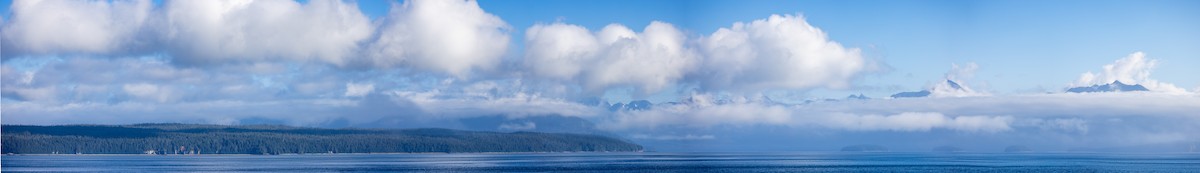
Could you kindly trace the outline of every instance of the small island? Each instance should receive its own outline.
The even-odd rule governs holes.
[[[172,124],[137,124],[133,125],[64,125],[50,126],[2,125],[2,152],[6,154],[267,154],[352,153],[463,153],[486,152],[636,152],[642,150],[642,146],[620,139],[596,135],[557,133],[520,132],[508,133],[427,128],[423,129],[329,129],[266,125],[229,126],[223,125]]]

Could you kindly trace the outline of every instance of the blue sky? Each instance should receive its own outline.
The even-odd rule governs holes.
[[[4,124],[115,124],[168,122],[230,124],[277,124],[324,127],[400,128],[431,127],[511,131],[502,127],[522,127],[516,130],[553,131],[547,123],[590,123],[583,132],[605,131],[658,149],[685,144],[680,150],[803,150],[816,150],[863,143],[892,143],[901,149],[924,150],[932,146],[953,145],[999,148],[1021,140],[1026,145],[1057,150],[1187,145],[1200,142],[1200,114],[1200,67],[1200,3],[1196,1],[783,1],[662,0],[495,1],[429,0],[396,1],[280,0],[240,1],[2,1],[0,90]],[[1108,84],[1114,81],[1145,86],[1149,91],[1081,93],[1064,93],[1065,88]],[[462,123],[475,117],[502,116],[501,127],[473,127]],[[894,93],[927,90],[931,95],[920,98],[889,98]],[[872,100],[845,99],[847,95],[862,93]],[[649,105],[630,102],[645,99]]]

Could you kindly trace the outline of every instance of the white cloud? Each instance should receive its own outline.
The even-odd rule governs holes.
[[[765,19],[756,20],[748,23],[735,23],[729,28],[722,28],[699,41],[706,58],[696,76],[703,79],[702,84],[708,90],[805,89],[819,87],[846,88],[854,76],[868,70],[867,61],[863,58],[858,48],[846,48],[836,42],[829,40],[826,33],[806,22],[803,17],[788,15],[773,15]]]
[[[438,90],[424,92],[404,91],[392,91],[388,94],[394,100],[399,100],[403,102],[410,102],[418,108],[422,113],[433,116],[455,118],[488,115],[505,115],[509,117],[521,117],[535,115],[558,115],[583,117],[599,115],[602,110],[597,107],[587,106],[557,98],[551,98],[543,97],[537,94],[531,94],[520,92],[509,94],[505,96],[489,97],[482,98],[478,97],[465,97],[461,95],[479,95],[470,93],[444,93]]]
[[[1107,93],[1077,94],[1071,93],[1051,94],[1009,95],[1004,96],[982,97],[913,98],[909,99],[880,99],[849,102],[819,103],[800,106],[807,110],[817,112],[843,112],[861,114],[891,114],[899,112],[938,112],[950,115],[1010,115],[1022,117],[1050,117],[1062,115],[1107,117],[1136,115],[1173,116],[1188,117],[1193,116],[1200,117],[1200,113],[1191,110],[1200,108],[1200,98],[1193,95],[1179,95],[1159,93]]]
[[[945,74],[945,78],[949,80],[959,81],[963,81],[970,80],[974,78],[975,72],[980,68],[977,64],[973,62],[969,62],[961,66],[957,64],[952,64],[951,70]]]
[[[151,15],[151,2],[147,0],[131,0],[101,1],[16,0],[11,2],[11,20],[5,23],[2,31],[4,48],[7,53],[15,51],[32,54],[91,53],[98,53],[102,54],[120,52],[136,46],[134,38],[141,32],[142,27]]]
[[[690,39],[672,25],[661,22],[653,22],[640,33],[618,24],[609,25],[594,33],[580,26],[560,23],[534,25],[526,31],[526,52],[524,64],[533,75],[554,80],[574,81],[594,90],[617,86],[633,86],[644,92],[656,92],[667,87],[688,84],[699,84],[702,90],[718,92],[743,92],[752,93],[764,90],[781,89],[808,89],[821,87],[845,88],[855,76],[873,69],[857,48],[847,48],[830,40],[823,31],[807,23],[803,17],[788,15],[773,15],[767,18],[747,23],[735,23],[729,28],[722,28],[706,37]]]
[[[1087,72],[1082,74],[1076,82],[1071,85],[1075,87],[1082,86],[1100,85],[1112,83],[1116,81],[1120,81],[1127,84],[1138,84],[1142,85],[1151,91],[1173,93],[1186,93],[1186,90],[1169,83],[1161,82],[1149,78],[1150,74],[1157,64],[1157,60],[1147,58],[1145,53],[1141,52],[1135,52],[1110,64],[1103,66],[1103,71],[1098,73]]]
[[[524,62],[530,73],[543,77],[559,80],[570,80],[576,78],[591,62],[596,61],[601,49],[600,41],[588,30],[582,26],[559,23],[541,24],[532,26],[525,32],[526,38],[526,46]]]
[[[959,97],[982,96],[986,96],[991,95],[984,92],[980,92],[975,90],[970,87],[965,83],[960,83],[963,81],[956,81],[959,87],[955,88],[948,82],[944,81],[937,83],[930,88],[930,97]]]
[[[552,79],[561,80],[577,81],[589,89],[600,90],[613,86],[634,86],[647,93],[654,92],[676,84],[689,72],[694,68],[697,58],[694,52],[685,46],[686,36],[671,24],[653,21],[639,34],[622,25],[610,24],[594,34],[579,26],[560,23],[535,25],[527,30],[525,66],[530,69],[532,74]]]
[[[122,90],[126,93],[137,98],[160,102],[165,102],[169,101],[173,99],[173,92],[170,88],[153,84],[143,83],[139,83],[135,84],[126,84],[122,86]]]
[[[1093,135],[1089,140],[1100,140],[1106,143],[1115,142],[1100,136],[1116,138],[1146,134],[1153,134],[1183,131],[1196,128],[1188,124],[1200,122],[1200,115],[1193,110],[1200,108],[1200,97],[1158,93],[1098,93],[1094,94],[1047,94],[983,97],[961,97],[894,99],[877,99],[848,102],[820,102],[796,105],[783,105],[746,99],[716,100],[707,95],[696,95],[681,104],[658,104],[647,110],[624,110],[602,118],[597,122],[600,128],[621,132],[636,132],[659,131],[663,129],[723,129],[752,126],[767,127],[786,127],[792,129],[809,129],[815,133],[823,131],[855,131],[874,132],[885,131],[911,133],[938,133],[938,129],[957,132],[975,132],[991,134],[1005,134],[1046,133],[1042,137],[1058,136],[1069,139],[1081,134]],[[1108,123],[1114,119],[1122,119],[1127,122]],[[1143,126],[1148,123],[1157,125],[1153,127]]]
[[[719,104],[708,95],[694,95],[691,103],[671,105],[656,105],[649,110],[631,111],[620,111],[613,114],[607,122],[600,123],[600,127],[613,130],[644,129],[679,126],[693,128],[702,128],[723,125],[743,125],[747,126],[758,125],[795,125],[795,111],[782,105],[770,105],[753,102],[739,102]]]
[[[369,38],[373,32],[370,20],[362,13],[353,2],[333,0],[314,0],[303,4],[292,0],[270,0],[248,1],[224,0],[208,0],[204,1],[171,1],[164,4],[163,24],[150,29],[155,29],[163,34],[164,39],[174,55],[187,62],[212,63],[238,62],[277,59],[285,59],[303,61],[315,61],[341,65],[345,64],[358,53],[358,44]]]
[[[1012,120],[1012,116],[968,116],[948,117],[940,113],[932,112],[906,112],[888,116],[880,115],[855,115],[851,114],[831,115],[828,122],[819,123],[834,128],[842,128],[852,130],[880,130],[903,131],[928,131],[935,128],[941,128],[972,132],[998,132],[1011,130],[1009,124]]]
[[[478,6],[477,2],[472,0],[410,0],[399,6],[394,4],[379,29],[379,38],[370,43],[367,54],[374,65],[385,67],[401,66],[447,74],[460,78],[466,78],[474,70],[489,70],[498,65],[509,44],[508,24],[496,16],[486,12]]]
[[[57,95],[56,87],[51,86],[47,87],[17,87],[7,87],[3,88],[3,93],[7,95],[14,95],[21,100],[30,101],[46,102],[50,102],[57,101]]]
[[[941,113],[933,112],[904,112],[892,115],[860,114],[833,112],[813,112],[804,108],[765,104],[752,102],[743,103],[711,104],[659,105],[649,110],[637,111],[624,111],[616,113],[609,122],[601,123],[601,127],[612,130],[628,130],[633,129],[650,130],[658,128],[674,127],[705,128],[725,125],[742,126],[770,125],[796,127],[823,127],[833,129],[860,131],[896,131],[925,132],[935,129],[943,129],[967,132],[987,132],[992,133],[1012,130],[1010,125],[1014,118],[1010,116],[946,116]]]
[[[345,88],[347,89],[343,95],[349,97],[361,97],[373,92],[374,88],[374,84],[369,83],[363,84],[351,83],[347,83]]]
[[[321,63],[341,67],[371,66],[381,68],[403,67],[466,79],[473,71],[491,70],[501,63],[501,57],[509,46],[509,26],[498,17],[482,10],[475,1],[459,0],[410,0],[401,5],[395,5],[387,15],[374,22],[361,12],[354,1],[320,0],[301,2],[290,0],[267,0],[249,1],[227,0],[195,1],[167,1],[157,10],[149,0],[129,1],[21,1],[13,4],[13,20],[5,24],[3,32],[4,59],[27,55],[57,55],[69,53],[118,57],[128,55],[163,54],[171,55],[172,63],[214,65],[271,62]]]

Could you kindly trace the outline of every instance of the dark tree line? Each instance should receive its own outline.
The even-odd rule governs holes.
[[[141,154],[151,150],[158,154],[274,154],[297,153],[399,153],[432,152],[452,153],[463,152],[571,152],[642,151],[642,146],[614,138],[592,135],[553,133],[517,132],[509,133],[431,129],[386,130],[366,129],[326,129],[277,126],[236,126],[173,124],[140,124],[120,126],[87,125],[40,126],[2,125],[2,153],[27,154],[48,154],[52,153],[67,154]]]

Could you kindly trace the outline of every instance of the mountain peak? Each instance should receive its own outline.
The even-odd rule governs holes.
[[[952,80],[947,79],[945,82],[953,89],[958,90],[962,90],[963,88],[962,86]]]
[[[850,100],[865,100],[870,99],[870,98],[860,93],[861,94],[855,95],[851,94],[845,99]]]
[[[933,86],[929,89],[919,91],[907,92],[902,92],[891,95],[892,98],[898,98],[921,97],[927,97],[932,95],[936,92],[943,93],[974,93],[974,91],[964,87],[958,83],[950,79],[946,79],[943,83],[937,84]]]
[[[1123,83],[1118,80],[1112,83],[1108,84],[1098,84],[1090,86],[1076,87],[1068,88],[1065,92],[1072,93],[1078,93],[1101,92],[1116,92],[1139,91],[1149,91],[1147,88],[1139,84],[1135,84],[1131,85]]]

